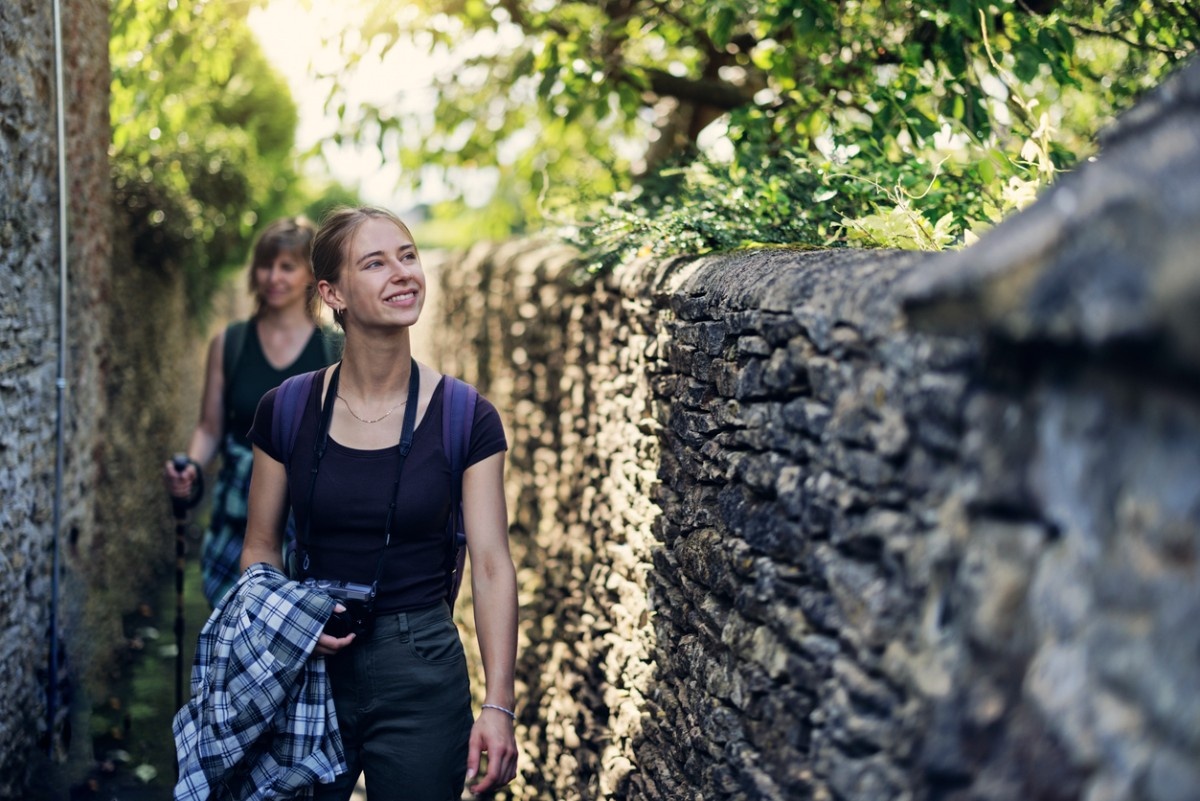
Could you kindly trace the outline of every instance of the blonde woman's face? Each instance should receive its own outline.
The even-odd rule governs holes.
[[[336,284],[321,282],[322,295],[328,305],[342,311],[347,324],[374,327],[411,326],[418,321],[425,299],[425,276],[415,244],[405,232],[387,219],[369,218],[358,229],[349,241],[346,257]]]

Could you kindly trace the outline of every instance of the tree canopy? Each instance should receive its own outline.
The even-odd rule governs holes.
[[[235,0],[115,0],[110,8],[111,116],[112,123],[111,168],[119,224],[129,235],[136,265],[147,269],[184,270],[193,307],[203,310],[224,269],[243,263],[258,222],[299,211],[291,202],[297,182],[294,147],[297,110],[286,83],[267,62],[245,21],[252,3]]]
[[[345,121],[344,136],[373,144],[420,179],[435,167],[452,183],[467,170],[489,170],[497,187],[486,213],[518,230],[565,222],[581,241],[617,259],[640,247],[699,250],[766,241],[816,245],[859,243],[932,248],[950,246],[1025,203],[1057,172],[1093,153],[1096,129],[1194,52],[1200,39],[1200,8],[1186,0],[708,0],[430,0],[403,6],[365,0],[366,15],[340,38],[350,77],[336,76],[329,103]],[[449,57],[430,108],[403,100],[354,107],[345,89],[363,60],[391,58],[400,70],[420,59]]]

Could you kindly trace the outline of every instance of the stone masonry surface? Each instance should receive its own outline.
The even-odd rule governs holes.
[[[24,798],[48,745],[47,711],[57,405],[59,227],[52,12],[49,3],[15,0],[0,8],[0,285],[0,482],[0,663],[0,798]],[[107,65],[107,4],[85,0],[64,4],[66,104],[72,111],[65,131],[70,162],[69,307],[75,317],[67,345],[65,453],[61,513],[64,552],[91,525],[95,467],[93,456],[102,401],[102,383],[98,380],[103,326],[99,308],[109,267]],[[79,597],[64,589],[60,598],[59,620],[63,665],[68,664],[66,640],[73,635]],[[63,691],[55,728],[62,726],[68,716],[65,668],[56,680]],[[57,729],[53,740],[57,750],[65,746]]]
[[[192,355],[198,326],[188,324],[180,275],[167,264],[134,265],[125,237],[114,231],[108,155],[109,3],[71,0],[62,4],[68,248],[65,349],[59,343],[59,224],[52,4],[18,0],[0,5],[0,282],[0,548],[0,751],[0,799],[59,799],[93,767],[88,716],[94,699],[107,699],[111,676],[132,642],[122,620],[169,565],[173,547],[169,515],[158,474],[164,456],[183,442],[195,408],[197,361]],[[61,349],[65,355],[62,482],[59,529],[54,527],[57,409],[57,364]],[[48,727],[50,630],[52,610],[56,610],[60,659],[53,730]],[[58,604],[53,604],[52,568],[56,532],[61,556]]]
[[[1200,313],[1200,64],[1193,64],[1128,115],[1105,140],[1101,155],[971,249],[933,258],[911,253],[760,251],[627,265],[600,279],[579,281],[571,250],[542,241],[477,246],[442,267],[441,365],[476,384],[499,405],[509,426],[513,543],[521,578],[520,733],[525,751],[514,799],[1056,799],[1178,801],[1200,797]]]

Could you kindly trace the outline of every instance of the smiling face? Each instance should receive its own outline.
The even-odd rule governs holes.
[[[288,217],[271,221],[256,237],[247,274],[249,290],[255,299],[255,315],[267,310],[284,308],[299,299],[310,317],[315,318],[316,313],[315,296],[309,292],[314,280],[309,254],[316,231],[312,223],[302,217]]]
[[[307,260],[292,251],[280,251],[269,261],[256,264],[253,270],[253,280],[255,293],[261,308],[283,309],[294,304],[304,305],[307,300],[308,288],[312,282],[312,274]]]
[[[347,240],[342,262],[335,281],[322,280],[318,285],[325,302],[340,313],[341,322],[346,329],[353,326],[372,327],[410,326],[417,322],[425,300],[425,278],[416,246],[408,232],[386,217],[367,217]]]

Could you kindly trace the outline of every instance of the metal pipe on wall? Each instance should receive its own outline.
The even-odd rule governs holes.
[[[55,727],[59,704],[58,685],[60,662],[58,627],[59,619],[59,589],[62,494],[65,454],[64,429],[66,382],[68,257],[68,198],[63,63],[63,45],[61,11],[61,0],[53,0],[54,47],[59,211],[59,291],[58,350],[56,384],[56,456],[53,507],[53,548],[51,586],[49,675],[47,681],[47,746],[50,756],[54,755],[56,742]]]

